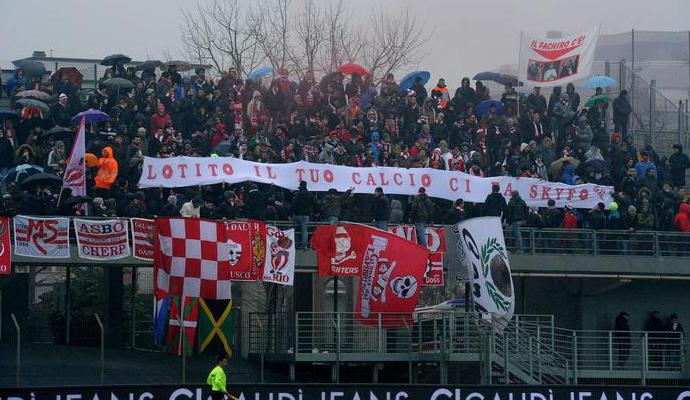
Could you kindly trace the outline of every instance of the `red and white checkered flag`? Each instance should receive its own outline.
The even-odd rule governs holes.
[[[156,297],[160,298],[170,295],[176,295],[180,297],[202,297],[206,299],[231,299],[230,267],[225,224],[221,221],[214,221],[195,218],[156,218],[154,236],[154,288]]]

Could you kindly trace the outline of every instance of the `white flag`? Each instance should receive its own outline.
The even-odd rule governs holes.
[[[519,67],[519,80],[529,85],[545,87],[559,86],[570,82],[589,77],[594,59],[594,55],[599,32],[599,25],[580,33],[561,38],[550,39],[521,32]]]
[[[294,281],[295,259],[296,255],[295,248],[295,238],[294,229],[283,231],[273,226],[267,226],[267,239],[265,263],[264,268],[263,281],[292,286]]]
[[[82,116],[79,127],[66,167],[63,179],[63,188],[70,188],[72,196],[86,196],[86,174],[85,151],[85,117]]]
[[[515,297],[507,250],[499,217],[481,217],[463,221],[458,224],[459,239],[462,244],[461,260],[467,267],[471,285],[470,289],[473,296],[475,311],[479,312],[485,319],[489,319],[493,316],[502,326],[513,317],[515,302]]]

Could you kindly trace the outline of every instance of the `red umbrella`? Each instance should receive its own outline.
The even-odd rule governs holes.
[[[82,73],[74,67],[60,67],[49,79],[54,83],[60,80],[65,76],[67,77],[68,81],[79,86],[81,85],[83,77]]]
[[[356,74],[361,76],[365,76],[369,73],[368,72],[365,68],[358,64],[350,63],[349,64],[345,64],[339,67],[338,71],[345,75],[349,75]]]

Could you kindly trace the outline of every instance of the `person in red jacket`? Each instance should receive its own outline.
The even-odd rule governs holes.
[[[674,218],[674,226],[678,231],[683,232],[690,232],[690,204],[682,203],[680,206],[679,211]]]
[[[578,229],[578,222],[576,214],[574,208],[571,204],[566,204],[566,213],[563,220],[562,225],[563,229]]]
[[[150,128],[149,132],[155,132],[159,129],[165,129],[167,126],[172,124],[172,120],[170,114],[166,110],[164,103],[159,102],[157,105],[157,110],[155,114],[151,117]]]

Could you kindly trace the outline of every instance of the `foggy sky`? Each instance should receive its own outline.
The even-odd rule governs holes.
[[[618,33],[632,29],[682,31],[690,30],[690,0],[505,0],[483,1],[447,0],[346,0],[345,5],[356,10],[356,17],[366,19],[366,15],[374,6],[388,8],[406,6],[433,34],[425,53],[409,71],[417,67],[431,71],[433,81],[444,76],[451,87],[455,87],[462,76],[471,76],[480,71],[495,69],[501,65],[517,63],[519,35],[521,30],[544,35],[547,30],[574,32],[601,23],[601,33]],[[34,50],[43,50],[57,57],[101,58],[111,53],[124,53],[135,59],[164,59],[163,53],[166,48],[175,58],[179,58],[181,45],[179,27],[181,20],[180,10],[195,5],[197,0],[119,0],[113,1],[91,0],[0,0],[2,15],[0,27],[0,60],[7,61],[30,56]]]

